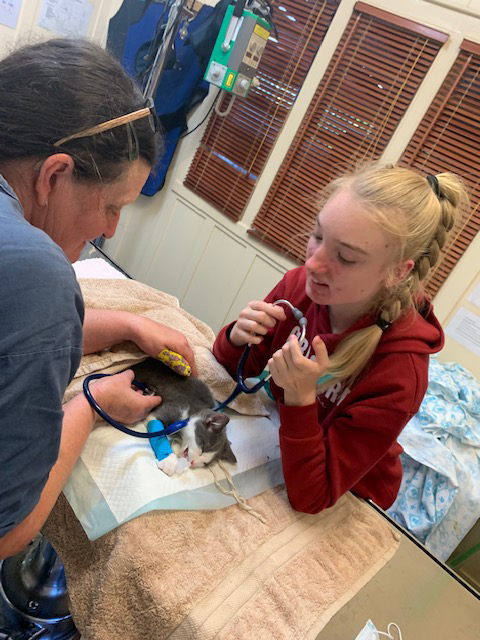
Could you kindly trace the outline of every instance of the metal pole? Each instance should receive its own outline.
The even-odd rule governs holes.
[[[170,10],[161,44],[158,49],[152,66],[152,70],[147,81],[144,91],[144,95],[145,99],[151,98],[154,99],[159,82],[166,63],[167,57],[173,47],[179,24],[184,15],[184,6],[188,0],[175,0]]]

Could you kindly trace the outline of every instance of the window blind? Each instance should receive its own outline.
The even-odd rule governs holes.
[[[212,115],[186,177],[184,184],[230,218],[237,220],[241,217],[258,178],[264,167],[276,139],[296,98],[316,53],[334,16],[340,0],[274,0],[274,20],[278,33],[278,41],[273,36],[269,39],[258,69],[259,87],[251,89],[247,99],[236,98],[228,116]],[[224,93],[221,111],[227,110],[231,97]]]
[[[284,254],[300,262],[304,260],[306,239],[312,230],[316,211],[311,197],[335,177],[352,167],[356,161],[378,157],[384,150],[447,36],[421,25],[359,2],[355,6],[352,16],[279,171],[249,232],[255,237]]]
[[[405,166],[409,166],[427,174],[433,174],[449,171],[456,173],[463,178],[469,189],[471,209],[466,213],[452,233],[452,239],[448,244],[441,260],[432,268],[426,281],[427,291],[433,296],[435,295],[480,228],[480,143],[479,134],[480,118],[480,45],[464,40],[459,55],[404,153],[400,162]]]

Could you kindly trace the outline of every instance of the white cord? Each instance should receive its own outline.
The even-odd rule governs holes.
[[[248,512],[259,520],[264,524],[266,524],[266,519],[261,514],[254,510],[251,506],[247,504],[246,499],[240,494],[238,492],[229,473],[220,460],[217,460],[216,464],[223,472],[227,481],[231,485],[231,490],[227,490],[223,488],[218,480],[214,471],[214,465],[207,467],[213,475],[215,485],[220,491],[226,495],[232,496],[237,502],[238,506]]]
[[[378,636],[384,636],[390,638],[390,640],[395,640],[394,636],[391,635],[391,627],[395,628],[398,634],[398,640],[403,640],[402,634],[400,629],[398,625],[394,622],[390,622],[387,627],[387,632],[383,632],[376,630],[377,637]]]

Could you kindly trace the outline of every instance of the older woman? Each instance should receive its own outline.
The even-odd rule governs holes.
[[[157,142],[152,114],[137,87],[113,58],[100,48],[85,41],[58,39],[19,49],[0,62],[0,297],[2,301],[0,318],[0,558],[19,552],[38,532],[52,508],[95,423],[96,416],[82,394],[61,407],[64,392],[75,373],[82,354],[96,351],[125,340],[133,340],[144,352],[155,357],[165,346],[182,354],[193,366],[193,354],[183,334],[149,320],[124,312],[84,310],[82,296],[70,263],[78,259],[87,241],[102,235],[109,238],[114,234],[122,207],[136,199],[155,161]],[[128,371],[98,381],[92,388],[98,402],[116,419],[128,423],[136,422],[162,401],[159,397],[142,396],[131,387],[133,373]]]

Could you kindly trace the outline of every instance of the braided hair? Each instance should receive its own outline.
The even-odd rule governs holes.
[[[389,166],[368,165],[355,172],[334,180],[327,189],[325,197],[330,197],[340,189],[350,189],[371,217],[393,240],[394,249],[391,266],[384,285],[371,302],[372,325],[349,334],[338,346],[330,358],[330,363],[326,373],[330,374],[329,381],[323,384],[324,388],[336,380],[352,382],[367,364],[373,354],[384,331],[411,308],[420,309],[428,299],[423,284],[438,263],[449,233],[453,228],[459,212],[469,202],[466,190],[461,180],[454,174],[446,173],[425,177],[407,168]],[[409,260],[413,261],[412,271],[403,278],[396,277],[395,266]]]

